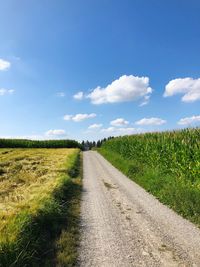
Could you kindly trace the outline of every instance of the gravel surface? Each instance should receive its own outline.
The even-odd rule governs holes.
[[[83,191],[81,213],[81,240],[79,250],[79,257],[77,265],[82,267],[93,266],[111,267],[114,266],[124,267],[129,266],[144,266],[151,267],[164,266],[168,267],[175,266],[193,266],[200,267],[200,230],[191,223],[181,217],[167,207],[163,205],[151,195],[139,186],[125,176],[115,168],[99,154],[96,152],[89,151],[84,153],[84,168]]]

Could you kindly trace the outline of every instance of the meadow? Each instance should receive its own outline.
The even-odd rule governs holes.
[[[155,196],[162,202],[169,206],[184,217],[190,220],[200,226],[200,131],[199,127],[194,129],[186,129],[178,131],[173,131],[157,133],[149,133],[120,137],[115,138],[103,143],[102,147],[99,150],[100,153],[125,174]]]
[[[76,258],[76,248],[78,236],[78,227],[79,209],[81,186],[81,172],[80,149],[14,149],[2,148],[0,151],[0,267],[13,266],[72,266]]]

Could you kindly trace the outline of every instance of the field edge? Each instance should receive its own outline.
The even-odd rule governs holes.
[[[130,179],[138,184],[155,197],[162,203],[172,209],[184,218],[187,219],[193,223],[198,227],[200,227],[200,216],[199,211],[200,205],[199,201],[200,197],[200,193],[198,188],[193,187],[189,184],[184,184],[175,177],[164,173],[158,169],[153,168],[148,167],[150,166],[139,165],[137,161],[135,162],[132,160],[125,159],[120,155],[112,151],[110,151],[104,148],[100,148],[96,150],[99,153],[115,167],[128,177]]]

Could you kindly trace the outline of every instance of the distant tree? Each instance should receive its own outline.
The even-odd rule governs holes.
[[[98,140],[97,142],[97,146],[98,148],[101,147],[101,140]]]
[[[93,142],[89,142],[89,149],[91,150],[93,146]]]
[[[92,147],[96,147],[96,142],[94,141],[93,140]]]

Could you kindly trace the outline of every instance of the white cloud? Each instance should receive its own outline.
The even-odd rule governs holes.
[[[145,95],[143,101],[139,106],[141,107],[148,104],[150,99],[150,95],[146,95],[146,97]]]
[[[65,130],[59,129],[55,129],[53,130],[49,130],[44,134],[47,136],[62,136],[66,134]]]
[[[100,131],[104,133],[107,132],[115,132],[117,128],[113,127],[107,127],[109,128],[105,128]]]
[[[164,97],[167,97],[172,96],[176,94],[183,94],[183,97],[181,98],[183,102],[193,102],[199,100],[200,100],[200,78],[196,79],[194,79],[189,77],[187,78],[180,78],[172,80],[167,84],[165,88]]]
[[[76,122],[78,122],[88,119],[96,117],[96,114],[94,113],[90,113],[92,114],[77,114],[74,116],[73,116],[72,120]]]
[[[121,126],[125,126],[129,124],[129,122],[122,118],[117,118],[119,119],[116,119],[110,122],[111,125],[114,126],[120,127]]]
[[[58,129],[56,130],[50,130],[42,134],[37,134],[25,135],[21,135],[15,136],[17,135],[7,136],[0,136],[0,138],[11,139],[20,139],[37,140],[49,140],[53,138],[54,139],[67,138],[67,134],[66,134],[65,130]]]
[[[59,97],[65,97],[66,94],[63,92],[58,92],[56,95]]]
[[[180,125],[188,125],[198,123],[200,123],[200,115],[197,116],[187,117],[186,117],[179,120],[178,123]]]
[[[93,124],[89,126],[88,129],[92,130],[99,129],[104,125],[102,124]]]
[[[63,119],[67,121],[68,121],[72,120],[73,116],[74,115],[64,115]]]
[[[153,118],[144,118],[140,120],[135,122],[136,125],[161,125],[166,123],[166,120],[160,119],[161,118],[157,118],[151,117]]]
[[[0,88],[0,96],[3,96],[7,94],[8,95],[10,95],[14,93],[14,91],[15,90],[11,89]]]
[[[88,95],[87,96],[91,101],[94,105],[95,104],[114,103],[132,101],[143,98],[146,96],[148,96],[152,93],[152,89],[149,85],[149,78],[147,77],[139,77],[131,75],[127,76],[128,75],[123,75],[118,79],[114,81],[110,84],[103,88],[99,86],[96,88]]]
[[[81,100],[85,97],[84,96],[83,92],[79,92],[72,97],[77,100]]]
[[[43,140],[47,139],[43,136],[45,135],[24,135],[20,136],[0,136],[0,138],[11,139],[21,139],[36,140]]]
[[[142,129],[138,128],[134,128],[130,127],[124,128],[109,127],[107,127],[109,128],[105,128],[101,130],[101,132],[107,134],[116,136],[125,135],[129,135],[137,133],[142,132]]]
[[[11,65],[11,63],[2,59],[0,59],[0,71],[3,71],[9,69]]]
[[[66,115],[64,116],[64,120],[68,121],[71,120],[75,122],[79,122],[84,120],[96,117],[96,114],[94,113],[90,113],[92,114],[82,114],[70,115]]]
[[[121,135],[129,135],[140,132],[142,130],[138,128],[127,127],[129,128],[119,128],[119,133],[120,131]]]

